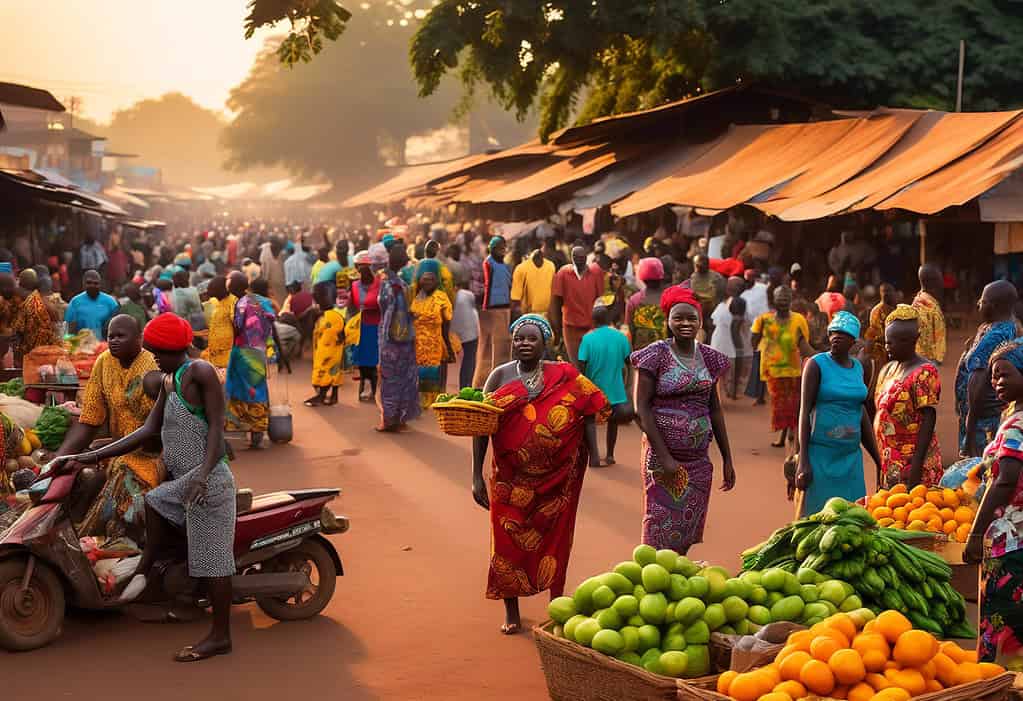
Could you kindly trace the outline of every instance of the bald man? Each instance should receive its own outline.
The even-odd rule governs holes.
[[[946,329],[945,320],[939,300],[943,289],[943,277],[940,269],[935,264],[924,264],[919,268],[918,275],[921,289],[914,298],[912,305],[920,314],[919,323],[920,336],[916,351],[922,356],[939,364],[943,363],[946,352]]]
[[[99,273],[94,270],[89,270],[84,273],[83,280],[85,290],[72,298],[65,313],[65,320],[68,324],[68,331],[73,334],[83,329],[90,329],[98,339],[105,340],[106,336],[107,325],[118,309],[119,305],[115,298],[101,290],[102,281]]]
[[[578,367],[578,351],[583,337],[592,327],[592,310],[594,302],[605,292],[605,278],[603,270],[596,264],[586,265],[587,251],[581,245],[571,249],[572,263],[564,266],[556,273],[552,287],[550,317],[555,333],[563,338],[566,352],[571,363]]]
[[[68,432],[56,455],[73,455],[87,449],[101,426],[108,426],[111,437],[117,441],[143,426],[155,402],[145,392],[143,377],[158,369],[153,355],[142,348],[142,328],[134,317],[122,314],[111,318],[108,325],[109,349],[99,355],[83,393],[81,416]],[[79,534],[86,535],[130,536],[138,542],[144,532],[142,496],[162,481],[163,475],[158,463],[159,451],[149,445],[112,460],[106,467],[106,481],[102,492],[84,515],[77,515]]]
[[[993,352],[1000,345],[1021,335],[1020,326],[1014,315],[1014,309],[1018,296],[1015,286],[1006,281],[997,281],[987,285],[983,290],[979,306],[982,322],[968,349],[961,357],[957,368],[955,386],[956,410],[959,417],[959,441],[961,454],[970,457],[979,457],[997,430],[1001,414],[1006,405],[996,397],[992,387],[988,363]]]

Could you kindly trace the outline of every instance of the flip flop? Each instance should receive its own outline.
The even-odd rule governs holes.
[[[501,625],[500,631],[504,635],[515,635],[521,631],[521,624],[505,623]]]
[[[217,648],[205,653],[201,653],[197,652],[194,646],[187,646],[174,655],[173,660],[176,662],[188,663],[186,662],[197,662],[217,656],[231,653],[233,647],[229,646],[221,648]]]

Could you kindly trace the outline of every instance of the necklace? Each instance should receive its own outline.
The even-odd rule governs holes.
[[[530,397],[536,396],[543,385],[542,364],[542,360],[532,371],[523,371],[522,361],[518,361],[516,366],[518,375],[520,380],[526,388]]]

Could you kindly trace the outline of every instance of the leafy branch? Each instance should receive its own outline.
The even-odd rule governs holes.
[[[307,63],[324,48],[324,39],[334,41],[340,37],[352,16],[350,12],[334,0],[249,0],[249,13],[244,22],[245,38],[250,39],[258,28],[276,26],[280,21],[288,20],[291,29],[280,43],[276,53],[281,63],[290,67],[300,62]]]

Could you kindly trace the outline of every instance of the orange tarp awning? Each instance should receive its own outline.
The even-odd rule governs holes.
[[[1005,129],[966,157],[915,183],[877,205],[879,209],[904,209],[931,215],[949,206],[961,205],[991,189],[1010,176],[1023,165],[1023,120],[1018,119]]]
[[[842,185],[871,165],[898,142],[920,117],[923,112],[909,111],[899,111],[868,116],[858,120],[853,128],[829,148],[807,162],[803,171],[797,178],[781,186],[765,199],[758,199],[755,206],[770,215],[777,215],[805,198],[813,197]]]
[[[809,159],[836,143],[856,125],[857,120],[838,120],[820,123],[787,125],[773,127],[747,126],[733,127],[719,147],[685,167],[680,171],[621,201],[612,208],[615,215],[623,216],[665,204],[691,205],[709,209],[722,210],[749,200],[766,191],[797,176],[804,170]]]
[[[818,196],[809,198],[777,213],[780,218],[788,220],[803,220],[818,219],[844,212],[871,208],[895,194],[908,185],[931,174],[973,150],[1019,116],[1019,111],[988,113],[924,113],[897,144],[871,166],[847,183]]]

